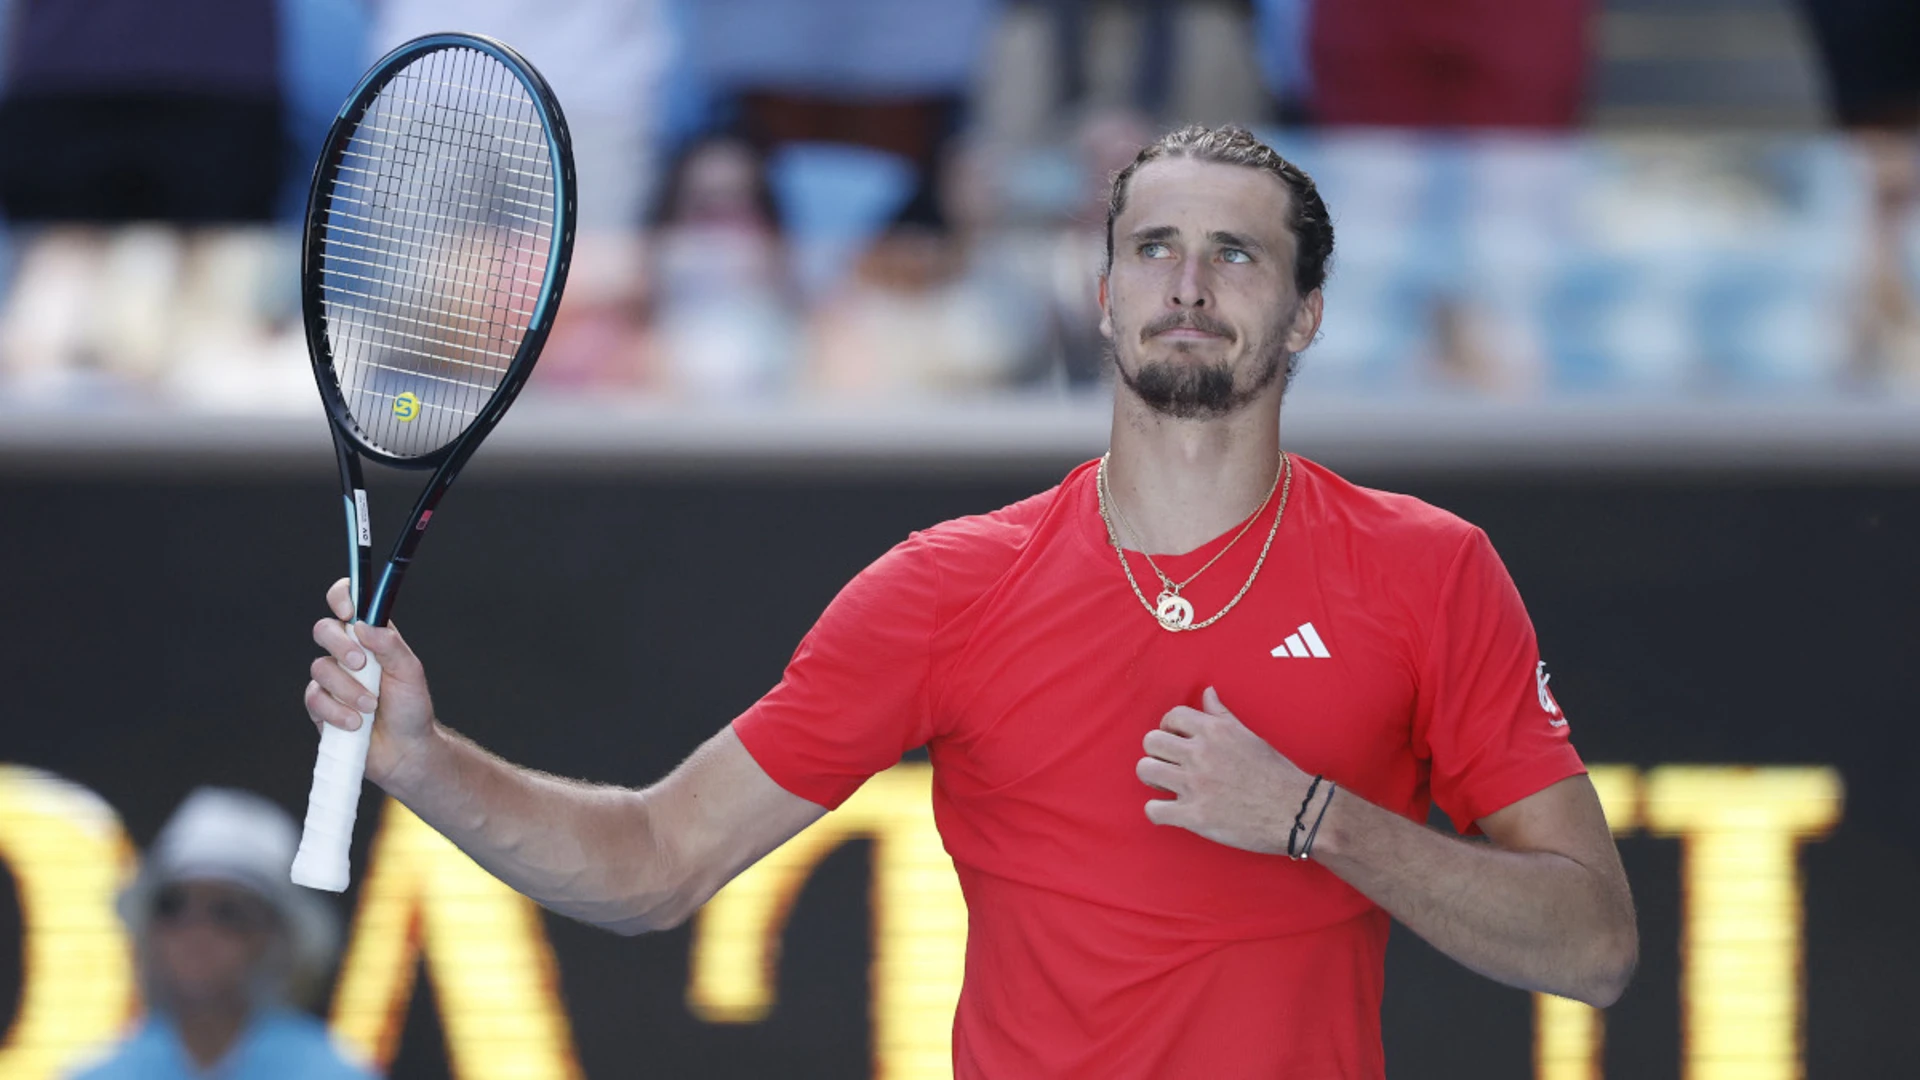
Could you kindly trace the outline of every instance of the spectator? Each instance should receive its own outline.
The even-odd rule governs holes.
[[[1102,384],[1108,373],[1108,345],[1099,330],[1101,316],[1096,285],[1104,265],[1105,208],[1114,175],[1128,164],[1156,135],[1144,117],[1125,111],[1090,114],[1079,126],[1074,142],[1083,189],[1082,202],[1071,217],[1059,225],[1050,294],[1067,384],[1080,389]]]
[[[453,30],[490,35],[520,52],[546,78],[566,117],[572,143],[576,176],[576,241],[563,304],[531,386],[535,390],[630,384],[640,375],[639,317],[642,256],[635,233],[656,177],[663,85],[676,47],[664,0],[369,0],[374,10],[369,52],[377,55],[424,34]]]
[[[365,0],[279,0],[280,40],[282,44],[281,79],[287,131],[288,174],[281,195],[278,213],[287,222],[304,222],[309,183],[315,163],[337,111],[356,86],[365,69],[370,16]]]
[[[1175,25],[1173,0],[1125,0],[1123,5],[1135,21],[1132,73],[1125,106],[1147,117],[1160,117],[1167,109],[1173,65]],[[1092,0],[1042,0],[1053,24],[1059,107],[1068,116],[1085,110],[1091,98],[1088,59]]]
[[[1036,274],[1021,272],[1028,259],[1020,243],[996,229],[999,211],[987,156],[980,148],[964,147],[949,155],[943,230],[916,224],[897,224],[863,256],[852,277],[818,314],[812,380],[817,388],[848,396],[935,397],[972,394],[1028,384],[1046,373],[1050,347],[1046,297],[1028,283]]]
[[[937,182],[944,146],[960,126],[961,113],[1000,4],[994,0],[705,0],[691,10],[689,61],[724,113],[767,148],[798,142],[845,143],[893,153],[914,166],[920,187],[899,216],[916,224],[938,224]]]
[[[1257,0],[1257,37],[1266,81],[1284,119],[1298,118],[1302,112],[1324,124],[1416,127],[1566,129],[1578,123],[1585,101],[1590,0],[1341,0]]]
[[[376,55],[417,36],[454,29],[497,37],[526,57],[549,82],[566,115],[573,142],[579,197],[577,219],[582,233],[592,235],[632,228],[650,196],[661,87],[674,48],[663,0],[374,0],[375,13],[370,45]]]
[[[1866,295],[1857,356],[1868,376],[1897,384],[1908,391],[1920,390],[1920,282],[1916,282],[1910,270],[1912,225],[1920,214],[1920,148],[1911,132],[1903,135],[1884,130],[1859,132],[1856,136],[1869,167],[1872,195]]]
[[[794,344],[799,328],[778,216],[761,154],[744,140],[727,137],[701,139],[683,150],[665,177],[663,196],[652,223],[650,288],[654,353],[664,382],[674,393],[699,398],[759,397],[787,388],[795,361]]]
[[[1254,0],[1254,49],[1262,80],[1273,104],[1274,119],[1283,126],[1304,123],[1310,119],[1308,105],[1312,84],[1307,42],[1308,19],[1311,0]]]
[[[374,0],[370,51],[378,55],[414,37],[454,29],[492,36],[520,52],[547,79],[566,117],[572,143],[576,176],[576,241],[563,304],[531,386],[535,390],[631,383],[637,377],[642,256],[634,229],[652,196],[664,81],[675,47],[666,0]]]
[[[162,830],[133,884],[122,895],[119,908],[133,939],[147,1017],[104,1061],[79,1073],[75,1080],[182,1080],[217,1075],[223,1080],[365,1080],[368,1074],[344,1061],[318,1022],[290,1007],[304,993],[317,989],[333,959],[337,927],[317,896],[290,884],[288,873],[297,841],[295,824],[283,810],[259,797],[239,791],[202,788],[191,794]]]

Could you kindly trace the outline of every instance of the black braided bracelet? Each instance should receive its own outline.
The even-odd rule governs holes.
[[[1299,857],[1303,861],[1309,858],[1317,833],[1331,803],[1333,797],[1337,790],[1337,784],[1330,781],[1328,785],[1328,793],[1320,811],[1312,827],[1309,831]]]
[[[1314,775],[1289,834],[1286,851],[1287,856],[1291,859],[1300,860],[1305,856],[1295,854],[1300,832],[1305,828],[1304,816],[1323,778],[1321,775]]]

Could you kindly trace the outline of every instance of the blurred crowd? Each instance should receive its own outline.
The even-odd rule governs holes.
[[[1920,394],[1920,4],[1885,0],[601,0],[0,0],[0,403],[68,407],[146,398],[239,409],[307,408],[311,399],[297,297],[298,220],[314,155],[333,113],[370,60],[405,39],[439,29],[475,30],[509,41],[549,77],[575,135],[582,226],[566,300],[531,391],[709,401],[1069,393],[1100,385],[1106,371],[1094,304],[1108,176],[1164,127],[1188,121],[1250,124],[1316,175],[1335,215],[1338,243],[1323,336],[1303,365],[1302,392],[1352,394]]]

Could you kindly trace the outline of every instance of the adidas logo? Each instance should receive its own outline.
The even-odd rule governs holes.
[[[1283,643],[1271,649],[1271,656],[1278,658],[1330,658],[1330,653],[1311,622],[1301,624],[1296,632],[1288,636]]]

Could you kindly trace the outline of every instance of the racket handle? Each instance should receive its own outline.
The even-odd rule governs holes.
[[[343,892],[350,880],[349,852],[375,715],[362,712],[362,723],[355,732],[323,724],[302,837],[291,868],[291,880],[297,885],[332,892]],[[352,673],[368,692],[378,698],[382,666],[365,648],[366,666]]]

